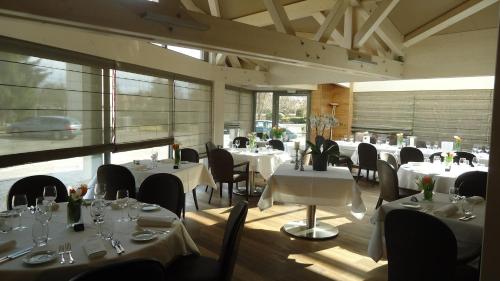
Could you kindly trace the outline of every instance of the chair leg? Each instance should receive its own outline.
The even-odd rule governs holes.
[[[246,199],[248,203],[249,200],[249,196],[250,192],[249,185],[249,179],[247,178],[246,182],[245,180],[246,186]]]
[[[208,184],[205,189],[205,192],[207,192],[209,187]]]
[[[186,193],[184,193],[184,206],[182,210],[182,216],[184,220],[185,218],[186,203]]]
[[[358,173],[356,178],[356,182],[358,182],[360,177],[361,172],[361,168],[358,168]]]
[[[195,203],[196,210],[200,210],[199,209],[197,200],[196,189],[195,187],[192,191],[194,203]]]
[[[229,201],[229,206],[232,206],[232,196],[233,186],[233,182],[229,182],[228,185]]]
[[[383,199],[384,198],[380,197],[379,198],[376,205],[375,209],[378,209],[381,205],[383,203]]]
[[[223,194],[222,190],[223,192],[223,182],[220,182],[220,198],[222,199]]]
[[[211,199],[213,194],[214,188],[211,188],[211,190],[208,202],[210,204],[211,203]]]

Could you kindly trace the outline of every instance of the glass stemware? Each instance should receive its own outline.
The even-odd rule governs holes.
[[[22,220],[22,216],[24,212],[28,209],[28,203],[26,194],[17,194],[13,196],[12,201],[12,208],[15,212],[15,213],[18,218],[18,225],[13,229],[21,231],[27,228],[27,227],[23,225]]]
[[[47,200],[51,206],[54,203],[57,197],[57,190],[56,186],[52,185],[47,185],[49,186],[45,186],[43,190],[43,194],[44,200]]]
[[[96,183],[94,186],[94,199],[103,199],[105,198],[106,190],[106,184],[100,183]]]
[[[140,207],[139,203],[134,199],[129,199],[128,206],[128,216],[131,222],[132,221],[137,221],[138,217],[139,217]]]
[[[42,223],[47,223],[51,220],[52,214],[52,210],[51,205],[47,204],[47,201],[42,197],[37,197],[36,200],[36,205],[34,214],[35,216],[35,220],[36,220]]]
[[[117,191],[116,198],[116,202],[118,206],[122,211],[122,215],[120,219],[118,219],[118,222],[126,222],[127,220],[125,212],[125,209],[127,206],[128,199],[129,195],[128,190],[124,189],[121,189]]]
[[[441,156],[434,156],[433,161],[434,164],[440,164],[441,162]]]
[[[90,208],[90,214],[93,219],[94,223],[95,223],[97,228],[97,232],[96,234],[99,238],[102,234],[101,233],[101,227],[103,220],[104,222],[105,208],[105,204],[104,200],[100,199],[96,199],[91,203]]]
[[[236,148],[240,148],[240,141],[239,140],[235,140],[234,143],[236,146]]]
[[[479,166],[479,162],[477,158],[478,157],[474,157],[472,160],[472,164],[474,167],[478,167]]]

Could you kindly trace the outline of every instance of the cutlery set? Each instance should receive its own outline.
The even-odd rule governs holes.
[[[65,244],[59,245],[59,248],[58,253],[60,256],[60,264],[64,264],[67,262],[72,265],[75,261],[72,255],[71,243],[67,242]],[[66,254],[68,255],[68,259],[66,262],[65,255]]]
[[[29,247],[24,249],[23,249],[8,255],[0,258],[0,264],[14,259],[29,253],[33,248],[34,247]]]
[[[117,254],[120,255],[125,252],[125,250],[120,241],[115,239],[110,239],[112,247],[116,250]]]

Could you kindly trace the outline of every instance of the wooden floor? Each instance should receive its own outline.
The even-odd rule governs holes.
[[[367,256],[368,243],[373,227],[369,222],[379,193],[379,186],[360,180],[359,184],[362,191],[362,197],[368,210],[366,215],[362,220],[358,220],[351,215],[348,207],[320,207],[317,213],[320,220],[338,226],[340,230],[339,236],[334,239],[317,242],[291,238],[280,230],[282,225],[290,221],[304,219],[306,214],[306,206],[296,205],[275,205],[271,208],[261,212],[256,205],[259,198],[250,198],[248,214],[236,264],[233,280],[284,280],[288,281],[327,280],[344,280],[349,281],[368,280],[372,281],[387,280],[386,261],[375,262]],[[200,210],[196,212],[191,195],[187,200],[187,209],[185,225],[198,246],[203,255],[217,257],[220,249],[225,225],[229,212],[227,197],[227,191],[224,187],[223,200],[214,192],[212,204],[208,205],[208,194],[203,187],[198,187],[197,191]],[[233,196],[233,201],[244,200],[243,197]]]

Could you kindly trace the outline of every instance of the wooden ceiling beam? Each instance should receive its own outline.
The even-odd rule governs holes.
[[[231,65],[231,67],[237,68],[241,68],[241,63],[239,61],[238,57],[234,56],[228,56],[229,62]]]
[[[335,4],[329,12],[328,14],[315,35],[314,40],[324,43],[328,41],[335,29],[338,25],[343,17],[346,10],[349,5],[349,0],[337,0]]]
[[[222,17],[221,9],[220,8],[220,4],[218,0],[208,0],[209,7],[211,15],[217,17]]]
[[[215,63],[216,65],[220,65],[224,66],[226,65],[226,61],[227,55],[222,53],[218,53],[216,56]]]
[[[353,44],[355,48],[358,48],[364,44],[378,28],[382,22],[386,19],[389,14],[395,7],[399,2],[399,0],[386,0],[381,2],[371,15],[368,18],[360,29],[359,29],[354,38]]]
[[[284,9],[279,0],[262,0],[264,3],[272,19],[276,29],[279,32],[288,34],[295,35],[295,33],[293,29],[290,21]]]
[[[476,13],[489,6],[498,2],[498,0],[469,0],[459,5],[440,16],[426,23],[415,30],[405,35],[403,44],[405,47],[409,47],[433,35],[458,22]]]
[[[336,28],[332,33],[331,35],[331,39],[332,39],[340,46],[344,45],[341,43],[344,42],[344,37]],[[317,12],[316,14],[315,12],[312,16],[320,26],[322,25],[326,18],[322,12]],[[313,40],[313,37],[309,38],[307,38]]]
[[[180,0],[182,4],[187,10],[199,13],[205,14],[205,12],[198,7],[192,0]]]
[[[347,49],[352,49],[352,47],[353,33],[352,26],[353,20],[352,16],[353,10],[352,6],[349,6],[346,10],[344,16],[344,47]]]

